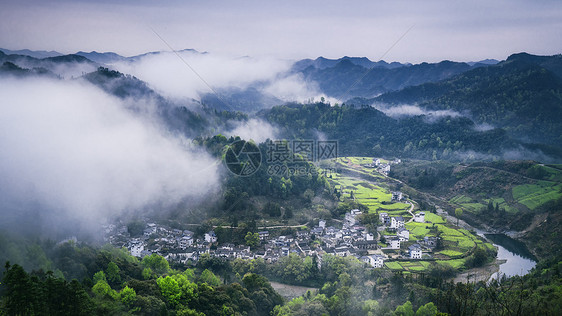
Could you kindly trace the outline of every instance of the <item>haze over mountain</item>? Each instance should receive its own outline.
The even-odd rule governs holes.
[[[345,57],[333,60],[322,58],[290,62],[267,59],[235,58],[199,52],[195,50],[185,50],[178,52],[181,58],[169,52],[154,52],[126,58],[113,53],[80,53],[40,59],[22,55],[7,55],[0,52],[3,73],[36,74],[66,77],[83,77],[109,93],[125,99],[150,99],[157,106],[150,110],[159,115],[171,128],[191,137],[218,129],[223,131],[234,130],[238,124],[215,116],[211,109],[252,113],[290,102],[318,101],[322,97],[331,102],[353,104],[357,106],[374,105],[392,120],[384,123],[375,119],[368,125],[355,131],[380,133],[422,124],[432,130],[432,124],[446,118],[472,121],[475,133],[501,128],[512,140],[505,139],[497,142],[498,148],[463,147],[463,150],[480,151],[487,155],[501,155],[506,150],[516,151],[518,142],[525,147],[522,156],[549,159],[562,156],[560,147],[562,131],[556,119],[562,115],[560,96],[562,67],[561,56],[536,56],[524,53],[512,55],[502,62],[486,61],[472,64],[447,61],[434,64],[424,63],[414,65],[371,61],[366,58]],[[311,137],[314,130],[326,132],[332,137],[340,137],[322,128],[323,124],[335,124],[341,129],[340,123],[315,121],[302,126],[311,132],[290,134]],[[404,149],[412,140],[405,136],[394,141],[388,153],[393,155],[408,154]],[[376,142],[353,153],[374,154],[373,147],[384,143]],[[276,125],[287,126],[287,122],[261,115]],[[426,120],[403,122],[404,117],[421,116]],[[119,69],[126,74],[106,69],[94,70],[101,66]],[[452,151],[460,149],[453,146],[440,147],[437,155],[447,148]],[[453,144],[464,137],[450,136],[446,136]],[[431,146],[421,150],[431,157]],[[416,151],[416,143],[422,141],[422,137],[408,149]],[[464,129],[460,124],[454,129]],[[136,76],[126,75],[129,71]]]

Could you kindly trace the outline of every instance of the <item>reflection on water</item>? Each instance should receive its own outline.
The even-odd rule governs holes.
[[[526,275],[536,264],[536,259],[528,250],[524,244],[507,236],[504,234],[484,234],[486,238],[493,242],[498,248],[497,260],[505,260],[507,261],[499,266],[499,271],[502,275],[504,274],[509,277],[516,275]],[[491,278],[497,277],[497,273],[494,273]]]

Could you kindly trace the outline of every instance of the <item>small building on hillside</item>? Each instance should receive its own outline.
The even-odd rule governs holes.
[[[361,257],[361,261],[362,261],[368,264],[374,268],[382,268],[384,263],[384,257],[381,255],[375,255],[377,254],[373,255],[365,256]]]
[[[420,212],[414,215],[414,222],[423,223],[425,222],[425,214],[424,212]]]
[[[259,238],[262,242],[263,241],[267,240],[269,237],[269,232],[267,231],[260,231],[258,232]]]
[[[409,247],[410,257],[412,259],[421,259],[422,257],[422,250],[420,245],[418,244],[414,244]]]
[[[381,224],[385,226],[389,226],[391,223],[391,219],[387,212],[383,212],[379,214],[379,220]]]
[[[207,233],[206,232],[204,236],[205,242],[212,243],[218,242],[217,241],[217,237],[214,231],[211,231]]]
[[[397,229],[402,228],[405,226],[405,221],[403,217],[401,216],[397,216],[399,217],[392,217],[391,220],[390,227],[393,228]]]
[[[388,246],[388,248],[393,249],[400,249],[400,240],[398,237],[394,236],[391,236],[386,239]]]
[[[395,191],[393,192],[392,193],[392,201],[401,201],[403,198],[403,193],[399,191]]]
[[[408,230],[404,228],[399,228],[397,231],[397,235],[402,242],[410,240],[409,239],[409,234],[410,234]]]

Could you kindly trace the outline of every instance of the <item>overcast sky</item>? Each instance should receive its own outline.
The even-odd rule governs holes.
[[[187,1],[105,0],[101,1],[71,0],[48,1],[44,0],[3,0],[0,12],[0,47],[10,49],[56,50],[62,53],[72,53],[78,51],[112,51],[127,56],[153,51],[170,49],[152,30],[176,50],[188,48],[237,56],[271,56],[292,59],[324,57],[365,56],[373,60],[384,59],[388,61],[413,62],[449,60],[472,61],[488,58],[504,59],[510,54],[523,51],[542,55],[562,53],[562,1],[522,1],[516,0],[500,1],[294,1]],[[385,55],[386,51],[403,36],[401,40]]]

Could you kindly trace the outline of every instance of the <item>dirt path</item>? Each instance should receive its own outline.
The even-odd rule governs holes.
[[[408,204],[410,204],[410,209],[408,211],[412,217],[408,222],[412,222],[414,220],[414,216],[413,212],[414,206],[413,202],[407,201]]]

